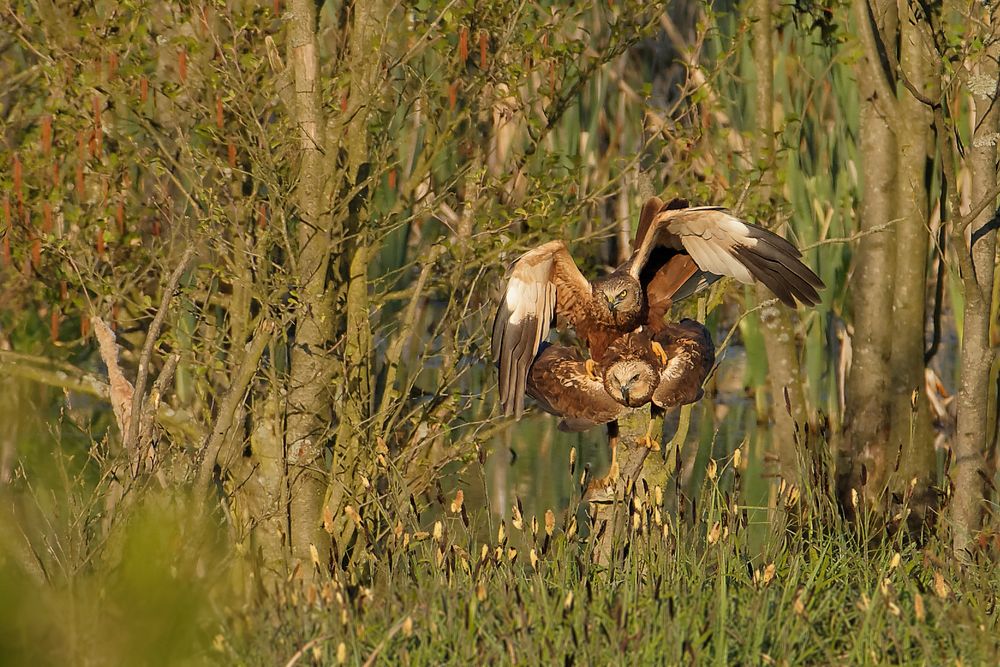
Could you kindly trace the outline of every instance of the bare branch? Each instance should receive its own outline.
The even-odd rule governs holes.
[[[246,352],[229,389],[220,405],[211,433],[201,451],[201,459],[196,481],[196,488],[202,496],[208,489],[219,452],[234,421],[234,417],[258,368],[261,357],[275,330],[274,322],[262,317],[256,330],[246,348]]]
[[[183,273],[195,252],[195,246],[189,246],[184,253],[179,263],[170,276],[164,289],[159,308],[149,328],[139,360],[135,389],[132,401],[131,414],[139,415],[142,411],[143,396],[148,379],[150,361],[153,349],[161,329],[168,310],[170,301],[177,288]],[[125,443],[126,449],[133,449],[136,443],[139,431],[139,424],[137,420],[129,423]]]
[[[122,438],[126,438],[131,426],[133,409],[137,415],[141,405],[135,401],[135,393],[132,384],[127,380],[122,372],[118,362],[118,348],[114,334],[110,328],[101,318],[94,316],[91,320],[98,343],[101,356],[108,370],[108,375],[110,383],[110,400]]]

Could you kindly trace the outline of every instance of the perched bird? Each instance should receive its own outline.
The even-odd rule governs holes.
[[[662,409],[694,402],[702,397],[702,385],[714,362],[714,345],[705,326],[687,318],[677,324],[664,324],[661,331],[654,336],[644,329],[619,337],[606,349],[605,362],[592,373],[580,351],[576,348],[545,343],[530,370],[525,390],[546,412],[561,417],[559,429],[569,431],[583,431],[598,425],[607,424],[612,452],[612,471],[617,459],[617,420],[629,412],[650,403]],[[648,430],[640,442],[653,449],[659,448]]]
[[[493,326],[492,351],[499,368],[500,401],[505,413],[521,417],[530,368],[557,315],[569,322],[590,353],[585,369],[593,378],[597,365],[604,365],[609,347],[622,336],[644,327],[653,337],[665,327],[663,319],[673,302],[697,291],[725,275],[746,283],[758,280],[770,288],[784,303],[794,307],[796,299],[806,305],[816,305],[823,282],[800,261],[801,253],[784,238],[755,225],[741,221],[719,207],[689,207],[681,199],[665,204],[654,196],[642,209],[634,250],[629,259],[609,275],[589,282],[579,271],[563,241],[550,241],[524,254],[512,264]]]

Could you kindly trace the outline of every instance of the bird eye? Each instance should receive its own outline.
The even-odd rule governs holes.
[[[627,290],[622,289],[619,293],[618,292],[617,298],[624,298],[624,297],[626,294]]]

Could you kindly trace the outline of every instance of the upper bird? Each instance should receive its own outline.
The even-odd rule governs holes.
[[[510,268],[506,288],[493,325],[492,351],[499,368],[500,401],[505,414],[520,417],[524,408],[525,385],[530,367],[556,316],[565,318],[588,347],[592,359],[600,363],[610,343],[643,325],[654,335],[662,329],[670,304],[699,290],[725,275],[747,284],[755,279],[769,287],[782,302],[794,308],[796,299],[806,305],[819,303],[818,291],[825,286],[818,276],[801,261],[799,250],[783,238],[759,226],[739,220],[719,206],[690,207],[681,199],[666,204],[654,196],[642,208],[633,254],[612,273],[590,282],[581,274],[563,241],[550,241],[520,256]]]

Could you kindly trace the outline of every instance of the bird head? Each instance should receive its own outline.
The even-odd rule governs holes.
[[[658,375],[652,366],[644,360],[631,358],[616,361],[607,368],[604,378],[604,386],[609,395],[618,402],[632,408],[639,407],[650,401],[659,379]]]
[[[616,272],[604,278],[594,281],[593,291],[595,299],[608,310],[614,320],[617,316],[637,313],[641,307],[642,290],[640,283],[626,272]]]

